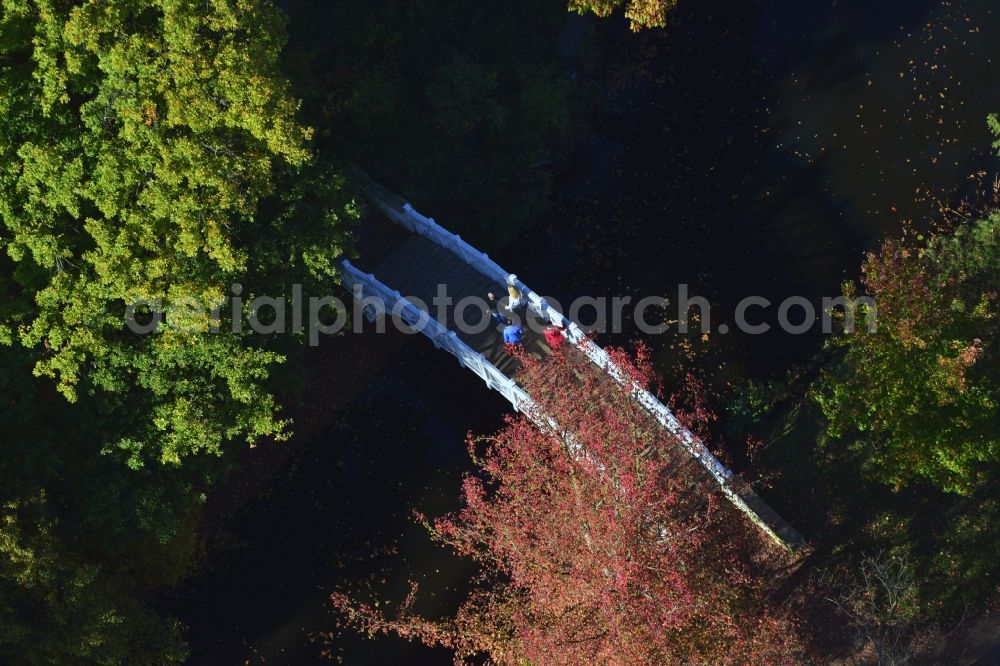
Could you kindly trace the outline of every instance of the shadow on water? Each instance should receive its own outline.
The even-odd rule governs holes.
[[[420,338],[405,341],[399,357],[360,399],[342,409],[325,433],[307,442],[281,445],[295,447],[285,469],[263,484],[253,501],[227,519],[223,528],[210,537],[209,552],[199,573],[171,603],[189,627],[193,664],[246,663],[329,663],[330,658],[350,664],[451,664],[451,654],[390,638],[368,640],[350,629],[340,630],[328,597],[334,590],[357,591],[363,600],[367,587],[396,604],[406,596],[411,579],[421,586],[416,610],[431,617],[455,609],[472,567],[431,542],[425,530],[412,519],[413,508],[435,517],[458,507],[461,479],[469,465],[463,444],[466,431],[495,428],[504,409],[502,398],[486,390],[469,392],[467,373]]]

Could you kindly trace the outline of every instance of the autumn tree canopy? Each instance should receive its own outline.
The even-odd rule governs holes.
[[[463,493],[465,507],[457,514],[426,522],[433,537],[479,563],[482,571],[474,590],[452,619],[438,623],[413,615],[406,606],[400,615],[388,618],[369,605],[358,605],[343,594],[333,598],[354,622],[369,632],[385,631],[455,649],[457,664],[482,653],[503,664],[562,664],[793,663],[801,653],[791,621],[764,604],[749,555],[766,544],[756,541],[742,517],[721,499],[698,464],[607,376],[595,370],[575,348],[566,345],[544,362],[524,357],[519,381],[537,401],[531,416],[511,417],[494,437],[469,439],[469,449],[480,473],[466,477]],[[639,383],[650,378],[649,363],[643,355],[636,364],[617,351],[615,357]],[[536,426],[552,419],[559,427]]]

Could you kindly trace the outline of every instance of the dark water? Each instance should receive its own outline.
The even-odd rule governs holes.
[[[572,19],[570,31],[553,37],[555,58],[584,76],[599,77],[605,94],[593,119],[594,135],[579,146],[573,168],[561,176],[557,208],[519,242],[495,255],[536,289],[558,296],[671,294],[680,282],[719,305],[716,321],[726,321],[733,304],[747,295],[819,297],[837,294],[841,280],[856,278],[862,253],[909,221],[925,226],[935,196],[946,203],[961,196],[968,174],[993,166],[984,115],[1000,109],[1000,23],[995,1],[944,2],[783,1],[763,3],[683,2],[668,32],[633,36],[616,24]],[[209,556],[206,570],[174,601],[190,630],[195,663],[319,663],[324,645],[308,638],[337,628],[327,600],[330,591],[351,578],[367,577],[399,599],[409,577],[424,582],[426,613],[447,612],[469,568],[435,547],[407,515],[414,506],[434,515],[455,506],[461,474],[467,467],[462,441],[467,431],[486,432],[497,425],[506,405],[448,357],[419,338],[406,343],[395,370],[383,374],[325,435],[297,446],[289,467],[263,487],[257,500],[231,522],[229,541]],[[820,335],[711,335],[706,338],[668,335],[650,339],[661,371],[671,379],[679,362],[694,364],[717,382],[777,376],[819,348]],[[349,664],[450,663],[450,656],[386,638],[371,643],[346,633],[333,637],[329,653]],[[609,341],[623,343],[634,335],[628,330]]]
[[[731,323],[737,301],[755,294],[776,303],[790,296],[803,296],[816,303],[839,294],[841,281],[856,278],[863,254],[887,235],[898,235],[907,220],[919,230],[928,224],[937,202],[954,203],[970,186],[966,177],[980,169],[995,168],[985,116],[1000,105],[1000,91],[995,62],[1000,53],[1000,24],[995,3],[843,2],[682,3],[672,30],[658,34],[612,38],[596,56],[626,72],[610,87],[594,122],[595,136],[578,151],[575,170],[564,177],[565,196],[543,229],[547,241],[537,263],[539,278],[520,272],[534,287],[568,300],[578,294],[675,297],[679,283],[712,301],[713,324]],[[777,330],[776,305],[760,318],[776,328],[770,334],[647,338],[656,353],[659,369],[669,376],[681,362],[693,359],[712,368],[714,380],[777,376],[819,347],[820,331],[791,337]],[[605,341],[622,343],[639,334],[629,329]],[[534,229],[525,247],[540,236]]]
[[[365,591],[368,587],[344,587],[348,581],[361,581],[382,596],[399,602],[407,595],[409,580],[419,583],[422,594],[416,610],[430,615],[453,610],[472,568],[429,540],[426,531],[412,520],[413,508],[434,516],[456,509],[462,474],[468,466],[463,440],[470,429],[496,429],[506,404],[498,394],[478,389],[450,357],[444,358],[422,339],[403,340],[391,367],[374,378],[370,389],[344,409],[322,436],[306,443],[288,443],[293,452],[273,477],[263,479],[254,499],[232,515],[210,540],[210,552],[198,575],[169,604],[188,624],[194,664],[274,663],[329,663],[328,657],[348,663],[451,663],[450,654],[389,639],[368,641],[351,631],[341,633],[328,600],[334,590]],[[374,345],[390,343],[372,334]]]

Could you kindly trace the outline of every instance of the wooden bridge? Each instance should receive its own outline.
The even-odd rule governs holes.
[[[373,321],[390,315],[426,335],[436,346],[454,355],[462,366],[476,373],[490,388],[503,394],[515,409],[538,418],[532,398],[516,383],[516,362],[505,350],[500,329],[483,308],[482,300],[491,290],[499,297],[506,296],[508,285],[519,289],[525,306],[524,315],[563,326],[567,337],[594,365],[620,384],[629,388],[631,394],[663,428],[673,435],[688,456],[697,463],[693,473],[707,474],[723,494],[743,513],[777,543],[793,551],[804,545],[803,537],[767,506],[754,491],[742,483],[652,394],[634,384],[601,347],[589,340],[578,326],[552,307],[513,274],[504,270],[490,258],[415,209],[357,169],[350,174],[351,181],[380,212],[410,233],[375,268],[373,273],[364,273],[346,259],[342,263],[345,285],[361,303],[366,317]],[[524,347],[537,358],[551,352],[543,337],[525,326]],[[444,296],[452,298],[449,306],[438,311]]]

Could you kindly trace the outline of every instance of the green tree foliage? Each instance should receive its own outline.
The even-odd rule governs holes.
[[[333,166],[310,157],[310,130],[297,120],[298,105],[278,67],[285,38],[283,16],[269,0],[130,0],[77,3],[47,0],[0,0],[0,290],[0,443],[0,654],[18,654],[22,663],[167,663],[184,659],[178,626],[160,618],[148,601],[156,588],[181,577],[193,556],[193,524],[210,482],[225,470],[225,443],[287,435],[268,375],[291,347],[277,338],[231,332],[229,307],[221,307],[219,334],[206,334],[211,317],[185,307],[222,305],[237,281],[247,303],[258,293],[281,296],[290,282],[330,285],[335,259],[348,245],[346,225],[356,213]],[[156,334],[138,335],[125,328],[126,305],[143,300],[164,302],[167,323]]]
[[[990,465],[1000,461],[1000,354],[998,350],[997,320],[1000,285],[1000,211],[982,220],[962,226],[951,235],[935,237],[920,248],[889,240],[878,254],[870,254],[863,265],[863,286],[877,303],[876,309],[862,306],[855,332],[839,336],[832,344],[845,352],[834,368],[825,374],[816,395],[829,421],[829,435],[850,437],[874,476],[897,488],[916,480],[926,480],[949,492],[969,493],[988,476]]]
[[[120,444],[131,449],[156,445],[163,461],[174,462],[194,450],[216,451],[226,439],[281,434],[274,401],[260,386],[278,354],[249,347],[235,336],[192,336],[173,330],[139,339],[121,334],[124,306],[139,299],[220,304],[230,282],[270,270],[262,261],[304,264],[331,273],[309,241],[323,240],[328,258],[338,254],[337,215],[319,215],[294,256],[255,255],[261,238],[273,239],[274,221],[254,218],[261,200],[273,193],[275,180],[292,174],[310,158],[305,145],[311,132],[295,120],[297,106],[277,68],[283,40],[283,17],[269,2],[101,2],[77,6],[4,0],[0,29],[5,65],[0,91],[0,191],[3,251],[16,264],[8,283],[14,300],[2,322],[4,338],[41,351],[35,373],[53,378],[68,400],[76,400],[83,375],[98,389],[121,393],[139,389],[149,398],[156,444],[137,435]]]
[[[677,5],[677,0],[569,0],[569,9],[581,13],[592,12],[598,16],[605,17],[610,15],[621,7],[625,6],[625,15],[628,20],[633,31],[638,31],[645,28],[662,28],[666,26],[668,14]]]
[[[154,588],[177,581],[189,567],[194,553],[193,520],[209,475],[218,473],[219,459],[212,456],[177,467],[148,466],[130,471],[118,458],[99,454],[101,438],[125,426],[130,415],[113,403],[83,394],[75,404],[67,402],[48,381],[32,377],[32,359],[16,348],[0,347],[0,421],[3,425],[0,468],[0,652],[26,664],[81,663],[171,663],[183,661],[186,650],[177,621],[160,617],[149,601]]]

